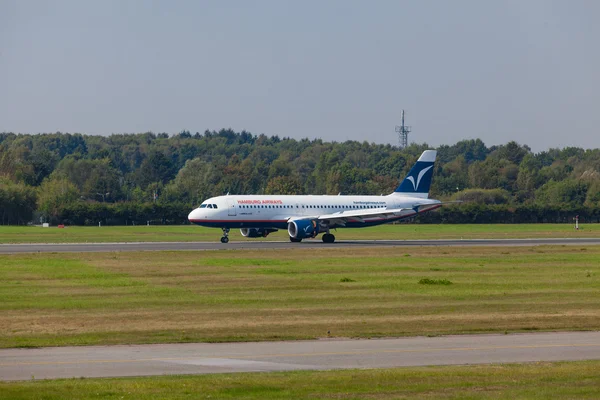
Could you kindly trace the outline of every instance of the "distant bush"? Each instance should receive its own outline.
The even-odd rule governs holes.
[[[490,223],[573,223],[573,216],[579,215],[581,223],[600,223],[600,207],[591,208],[587,207],[543,206],[536,204],[527,204],[517,205],[499,204],[489,205],[473,203],[461,203],[448,205],[429,213],[419,215],[415,220],[419,223],[467,223],[471,224]]]
[[[345,278],[341,278],[340,281],[341,282],[354,282],[356,281],[352,279],[347,277],[343,277]]]
[[[450,285],[453,283],[452,282],[446,279],[442,279],[436,280],[427,278],[423,278],[417,283],[424,285]]]
[[[451,199],[480,204],[506,204],[510,203],[511,195],[507,190],[501,189],[467,189],[455,194]]]

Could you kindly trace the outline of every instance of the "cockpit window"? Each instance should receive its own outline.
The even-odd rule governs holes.
[[[212,207],[213,209],[212,204],[208,204],[207,208],[211,208],[212,210]]]
[[[207,206],[207,204],[204,204],[200,205],[200,208],[206,208]]]
[[[217,209],[218,208],[216,204],[214,204],[212,205],[214,209]]]

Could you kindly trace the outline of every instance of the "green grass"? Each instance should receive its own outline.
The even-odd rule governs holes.
[[[55,346],[68,345],[300,339],[326,337],[329,330],[334,337],[372,337],[541,330],[587,330],[600,328],[600,246],[545,246],[541,247],[431,248],[412,247],[291,250],[233,250],[209,252],[165,252],[1,255],[0,264],[0,347]],[[449,285],[418,284],[423,279],[453,282]]]
[[[584,224],[578,232],[569,224],[495,224],[463,225],[397,224],[358,229],[342,229],[334,232],[339,240],[366,239],[445,239],[453,238],[500,239],[506,238],[600,237],[600,224]],[[188,225],[179,226],[116,226],[94,227],[68,227],[61,229],[55,227],[45,228],[38,227],[0,226],[0,243],[65,243],[88,242],[139,242],[176,241],[218,241],[221,236],[221,230]],[[289,240],[285,230],[274,233],[265,238],[257,238],[251,239],[242,237],[238,230],[232,230],[230,238],[237,241]]]
[[[416,398],[443,399],[597,399],[600,395],[600,361],[543,363],[500,365],[455,366],[361,370],[280,372],[274,373],[258,373],[130,378],[53,380],[17,382],[0,382],[0,398],[15,399],[148,399],[306,399],[324,398],[345,399],[411,399]]]

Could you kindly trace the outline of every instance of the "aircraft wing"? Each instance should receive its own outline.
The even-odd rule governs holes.
[[[407,210],[413,210],[405,208],[387,209],[382,208],[380,209],[367,209],[351,210],[318,216],[316,219],[318,219],[320,223],[327,225],[330,227],[343,226],[348,222],[364,222],[377,219],[391,219],[395,217],[399,217],[406,213]]]
[[[325,225],[331,228],[338,226],[345,226],[347,222],[363,222],[363,223],[375,220],[388,219],[392,220],[398,217],[408,216],[414,213],[415,215],[418,211],[419,207],[426,206],[432,206],[432,208],[436,208],[440,205],[427,203],[429,204],[416,204],[411,208],[396,208],[390,209],[386,208],[372,209],[361,209],[342,211],[334,213],[328,214],[309,216],[300,216],[289,219],[292,220],[299,220],[306,219],[317,220],[321,225]]]

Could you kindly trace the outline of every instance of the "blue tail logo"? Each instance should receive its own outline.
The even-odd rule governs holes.
[[[422,179],[426,172],[432,168],[433,168],[433,165],[430,165],[430,166],[420,171],[418,175],[416,183],[415,184],[414,177],[412,176],[408,176],[406,179],[412,182],[414,189],[415,193],[416,192]]]
[[[434,163],[436,156],[436,150],[425,150],[422,154],[407,176],[394,192],[408,196],[427,198],[432,179]]]

